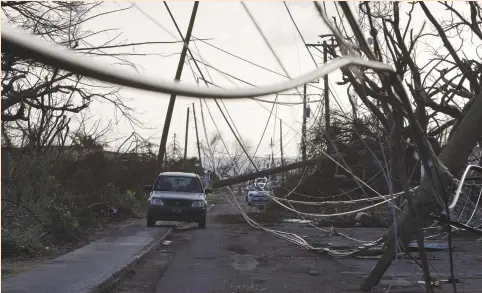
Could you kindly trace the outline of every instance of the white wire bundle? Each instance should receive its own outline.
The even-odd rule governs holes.
[[[465,225],[478,229],[482,229],[482,209],[479,207],[481,202],[482,192],[482,186],[467,186],[465,183],[467,176],[471,170],[482,171],[482,167],[478,165],[473,164],[469,164],[466,168],[458,184],[457,188],[451,203],[450,202],[449,208],[451,211],[450,215],[452,220],[459,222],[465,222]],[[471,196],[474,189],[478,194],[475,204],[472,200]],[[466,199],[461,203],[461,196]],[[464,186],[466,190],[464,192]]]

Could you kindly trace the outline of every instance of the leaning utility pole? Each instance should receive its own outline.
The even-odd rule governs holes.
[[[188,107],[187,109],[186,124],[185,140],[184,155],[184,162],[186,162],[187,156],[188,137],[189,127],[189,120],[190,108]]]
[[[198,132],[197,122],[195,109],[195,105],[196,104],[192,103],[193,111],[193,115],[195,127],[196,139],[197,144],[198,158],[201,168],[202,168],[201,154],[200,147]]]
[[[306,106],[307,108],[306,101],[306,84],[304,84],[303,88],[304,92],[303,99],[303,109],[302,136],[302,161],[306,161]]]
[[[173,111],[176,98],[176,94],[171,94],[167,112],[162,134],[158,155],[158,170],[160,171],[163,166],[163,159],[166,148],[167,139]],[[182,74],[183,67],[185,60],[188,47],[198,7],[200,1],[195,1],[192,12],[188,28],[185,39],[184,45],[182,49],[180,58],[175,76],[175,81],[179,81]]]

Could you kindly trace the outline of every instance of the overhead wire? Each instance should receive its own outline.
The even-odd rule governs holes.
[[[207,108],[210,117],[213,123],[221,141],[226,150],[228,157],[232,159],[231,155],[215,121],[209,108]],[[204,117],[204,113],[202,105],[203,100],[206,104],[205,99],[199,98],[200,103],[202,120],[202,124],[204,131],[206,142],[206,144],[210,144],[210,142],[207,134],[205,122]],[[166,2],[164,2],[166,8],[174,24],[183,43],[184,43],[184,38],[175,19],[168,6]],[[136,5],[134,4],[140,11],[150,19],[154,21],[159,27],[165,31],[167,31],[161,24],[156,21]],[[196,82],[198,82],[198,78],[189,60],[189,56],[187,56],[189,61],[186,61]],[[211,153],[209,156],[214,163],[214,153]],[[169,32],[168,32],[173,39],[178,40],[175,36]],[[192,54],[188,46],[189,53],[192,57]],[[202,56],[199,57],[202,59]]]
[[[258,29],[259,31],[259,28],[256,22],[252,16],[244,3],[242,3],[244,7],[248,13]],[[272,49],[269,43],[262,33],[263,32],[260,32],[263,36],[268,46]],[[282,65],[282,64],[278,58],[277,58],[280,63],[281,67]],[[275,57],[277,57],[275,53],[273,51],[273,55],[274,53]],[[280,204],[283,206],[284,206],[284,205],[278,202]],[[275,122],[275,126],[276,128],[276,124]],[[284,67],[283,68],[284,70]]]
[[[230,129],[243,150],[246,154],[246,155],[253,165],[256,170],[259,171],[258,168],[247,152],[246,149],[241,140],[240,137],[237,136],[235,131],[232,127],[228,119],[223,112],[221,107],[216,99],[214,99],[215,102],[218,108]],[[184,38],[175,18],[170,9],[166,1],[163,1],[166,8],[178,32],[180,37],[184,42]],[[206,80],[202,71],[197,63],[197,62],[193,55],[191,50],[188,48],[189,55],[190,55],[203,80],[205,81],[207,87],[209,87],[209,85]],[[208,108],[207,104],[206,105]]]
[[[243,7],[245,11],[248,15],[252,22],[255,26],[258,32],[261,36],[263,39],[265,44],[269,49],[271,53],[275,58],[278,64],[279,64],[283,71],[290,80],[291,78],[288,72],[285,67],[276,53],[265,35],[262,31],[254,17],[247,6],[242,0],[241,2],[240,2]]]
[[[268,71],[272,73],[283,77],[287,77],[287,76],[260,65],[246,59],[238,56],[221,48],[211,44],[208,42],[204,40],[196,38],[194,38],[194,41],[197,42],[201,42],[216,49],[229,55],[233,57],[243,61],[247,63],[262,69]]]
[[[251,19],[255,24],[258,30],[261,34],[263,38],[270,48],[273,51],[266,38],[262,32],[244,3],[242,3],[243,6],[251,18]],[[306,44],[303,37],[296,24],[285,2],[284,4],[288,12],[293,23],[297,29],[306,47]],[[275,199],[273,198],[276,202],[285,208],[286,208],[292,211],[296,211],[295,210],[288,207],[279,202]],[[380,203],[378,203],[367,208],[370,208],[378,205],[385,202],[389,201],[391,199],[386,199]],[[318,67],[318,66],[312,55],[310,51],[308,50],[309,53],[312,58],[313,62],[314,62],[316,67]],[[334,163],[336,163],[344,169],[347,170],[337,162]],[[316,214],[306,214],[305,212],[305,215],[309,215],[313,216]],[[352,212],[358,212],[358,210],[356,210]],[[354,174],[350,174],[355,177]],[[360,211],[365,209],[364,207]],[[321,215],[316,215],[319,216],[323,216]],[[374,191],[373,188],[372,191]]]
[[[166,29],[159,23],[148,14],[142,10],[135,4],[134,5],[135,7],[151,20],[155,22],[158,26],[170,35],[173,39],[178,40],[171,32]],[[186,44],[185,40],[174,17],[171,12],[166,2],[164,2],[167,11],[173,21],[174,24],[180,37],[185,46]],[[222,142],[226,149],[228,157],[231,157],[226,145],[220,134],[219,130],[208,108],[209,114],[220,137]],[[207,134],[205,127],[204,118],[203,108],[201,103],[201,114],[203,119],[203,123],[204,131],[206,138],[206,143],[208,144],[210,143]],[[195,80],[198,81],[198,78],[191,64],[188,59],[187,63],[190,69]],[[214,154],[212,153],[209,155],[212,159],[214,162]],[[189,52],[192,56],[189,46],[188,47]],[[201,102],[201,98],[200,101]],[[205,153],[206,156],[206,152]]]
[[[318,65],[313,56],[311,52],[308,48],[303,36],[296,23],[291,13],[289,8],[286,3],[287,2],[283,2],[286,9],[293,24],[297,30],[299,35],[303,42],[315,66],[318,67]],[[340,109],[340,110],[344,111],[336,98],[335,99]],[[364,140],[363,139],[357,132],[358,136],[360,136],[360,139]],[[328,111],[328,109],[325,109],[325,111]],[[377,161],[376,155],[375,158]],[[331,91],[332,93],[334,92],[332,91]],[[360,186],[359,186],[360,188],[362,187]],[[325,99],[327,98],[326,96]]]
[[[193,36],[193,38],[225,53],[250,64],[268,71],[275,74],[288,78],[290,78],[289,76],[285,75],[279,73],[262,66],[240,57],[214,45],[210,44],[202,39],[198,39]],[[230,75],[210,65],[210,67],[224,74],[223,76],[228,75],[232,77],[241,82],[254,86],[254,85],[245,81]],[[151,17],[148,18],[162,29],[167,32],[175,39],[178,39],[174,35],[165,29],[161,24]],[[322,88],[317,87],[312,84],[308,84],[308,86],[320,89]],[[135,6],[145,14],[147,14],[138,7]],[[303,41],[305,40],[301,34],[300,35]],[[195,41],[194,44],[198,50],[197,45]],[[207,71],[206,65],[202,59],[204,65]],[[261,32],[261,33],[264,38],[266,42],[267,40]],[[212,81],[212,78],[208,72],[208,73]],[[294,22],[295,26],[297,27],[296,23]],[[195,55],[200,56],[199,53]],[[299,29],[297,28],[297,29],[299,33]],[[231,82],[228,78],[227,80]],[[256,97],[252,99],[257,99]],[[275,117],[279,119],[276,115]],[[239,136],[239,131],[238,134]]]
[[[276,86],[259,88],[259,90],[254,89],[244,90],[217,91],[213,89],[201,89],[175,83],[161,82],[143,78],[144,80],[133,75],[119,73],[91,64],[81,62],[82,58],[72,53],[67,53],[52,46],[47,46],[43,43],[30,37],[26,37],[23,33],[5,27],[2,33],[2,39],[7,50],[19,53],[21,55],[33,58],[63,69],[73,71],[77,73],[111,83],[162,93],[171,93],[188,96],[200,96],[208,98],[242,98],[248,96],[257,96],[273,94],[284,89],[296,88],[298,84],[303,84],[303,81],[308,80],[314,76],[320,76],[344,66],[355,64],[369,67],[374,66],[377,70],[394,71],[390,67],[379,64],[375,67],[373,62],[355,58],[344,58],[331,63],[332,67],[328,65],[324,68],[302,76],[298,79]],[[297,236],[293,238],[300,240]]]
[[[381,202],[368,207],[362,208],[361,209],[349,212],[347,213],[353,213],[361,211],[377,206],[386,202],[390,201],[392,199],[388,199],[384,196],[383,196],[368,185],[362,180],[357,177],[350,171],[348,171],[356,180],[360,181],[370,189],[376,193],[379,197],[383,197],[384,199],[385,200]],[[335,163],[341,167],[346,171],[347,171],[347,169],[336,161],[334,161]],[[282,206],[288,209],[293,211],[293,209],[291,209],[283,204],[279,202],[276,203],[278,203]],[[317,215],[315,214],[304,214],[307,215]],[[326,215],[326,217],[333,216],[331,215]],[[332,160],[333,160],[331,157],[329,158]],[[333,215],[337,215],[339,214],[335,214]],[[275,201],[277,200],[275,199],[274,199]]]
[[[268,45],[273,52],[273,53],[277,59],[280,63],[280,64],[283,68],[285,71],[285,73],[287,73],[280,61],[274,52],[269,44],[269,42],[267,42]],[[250,15],[249,10],[247,10],[247,8],[244,4],[243,2],[243,4],[245,7],[248,13],[254,22],[254,18],[253,20],[251,13]],[[298,26],[297,28],[296,23],[294,23],[297,29],[301,36],[301,33],[299,31]],[[289,13],[289,10],[285,2],[285,5]],[[266,42],[267,40],[264,36],[263,34],[263,36],[265,40]],[[290,12],[290,17],[292,18],[291,14]],[[207,65],[203,62],[205,66]],[[256,25],[258,28],[258,29],[260,28]],[[276,128],[276,124],[275,122],[275,126]],[[292,20],[294,21],[293,18]],[[271,117],[271,112],[270,115]],[[202,72],[201,73],[202,75]],[[207,104],[206,105],[207,107]],[[269,120],[268,121],[269,123]]]
[[[253,157],[255,157],[259,148],[260,145],[262,141],[267,128],[269,124],[270,119],[274,109],[275,104],[273,104],[272,108],[268,117],[268,119],[264,128],[263,132],[256,148],[253,154]],[[276,99],[277,101],[277,97],[276,95]],[[276,122],[275,123],[276,125]]]

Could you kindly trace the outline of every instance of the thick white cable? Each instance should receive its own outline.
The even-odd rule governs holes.
[[[482,166],[477,165],[473,164],[471,164],[466,167],[466,168],[460,181],[459,182],[456,192],[452,201],[448,208],[451,210],[454,208],[457,203],[459,199],[460,194],[465,181],[466,177],[468,173],[471,169],[476,169],[480,171],[482,171]]]
[[[343,233],[342,233],[335,231],[336,236],[337,235],[345,238],[358,243],[364,243],[365,245],[369,245],[373,243],[377,241],[367,241],[358,239],[351,237],[348,236]],[[303,173],[295,187],[291,190],[287,196],[294,192],[295,189],[301,184],[302,180],[305,175],[306,171],[307,168],[305,166]],[[312,223],[312,221],[308,221],[309,225],[315,228],[315,229],[324,233],[330,233],[331,236],[332,231],[328,231],[319,227]],[[303,220],[307,220],[306,219],[302,214],[298,213],[298,214]],[[292,206],[290,202],[289,205],[294,209],[293,204]],[[279,200],[281,198],[275,197]]]
[[[322,251],[328,253],[329,255],[341,257],[348,256],[359,251],[360,249],[354,249],[348,252],[349,253],[335,251],[328,248],[320,247],[314,247],[306,242],[306,240],[299,236],[295,234],[266,228],[262,226],[258,223],[250,218],[244,211],[237,200],[232,189],[228,186],[227,188],[233,199],[234,203],[231,201],[227,195],[224,195],[230,204],[239,212],[249,225],[255,228],[260,229],[277,237],[282,238],[290,242],[309,250]],[[374,242],[366,245],[361,249],[375,245],[379,242]],[[219,174],[215,166],[215,172]]]
[[[472,213],[469,219],[467,220],[466,225],[468,225],[470,221],[471,221],[475,214],[477,210],[477,208],[479,204],[482,194],[482,188],[479,193],[479,195],[475,205],[474,206],[473,212]]]
[[[270,196],[272,199],[274,201],[281,206],[291,211],[308,216],[315,217],[331,217],[348,215],[356,213],[370,209],[392,200],[391,198],[385,199],[380,202],[377,203],[369,206],[346,212],[330,214],[322,214],[306,213],[298,211],[289,207],[285,205],[279,201],[274,197]]]
[[[236,199],[234,193],[229,186],[227,188],[233,199],[236,204],[235,204],[225,195],[224,195],[230,204],[241,214],[248,224],[255,228],[257,228],[276,236],[298,245],[306,249],[316,249],[310,245],[301,237],[295,234],[265,228],[250,218],[244,211]],[[219,174],[215,164],[213,164],[214,170],[216,174]],[[211,147],[208,143],[208,148],[211,149]],[[329,253],[331,251],[326,251]]]
[[[265,87],[223,90],[214,88],[201,88],[191,85],[170,81],[160,80],[150,77],[143,77],[128,69],[118,70],[108,69],[107,65],[93,64],[91,60],[83,56],[79,56],[72,51],[56,46],[5,24],[2,28],[2,49],[27,58],[32,58],[49,65],[106,82],[154,92],[169,94],[175,94],[190,97],[197,97],[227,99],[238,99],[269,95],[295,88],[309,82],[320,78],[343,67],[357,65],[366,67],[376,70],[394,73],[394,69],[383,63],[375,61],[370,61],[357,57],[343,57],[329,62],[318,69],[292,80]]]
[[[333,195],[328,197],[324,197],[324,199],[330,198],[334,198],[339,197],[344,195],[348,195],[348,194],[357,190],[360,189],[360,186],[357,187],[352,189],[338,194],[337,195]],[[291,194],[291,193],[295,194],[310,198],[315,198],[319,199],[321,197],[317,196],[312,196],[297,192],[293,191],[289,193]],[[377,177],[382,171],[383,170],[381,170],[379,171],[364,183],[368,183],[367,184]],[[351,200],[354,201],[369,201],[373,199],[374,198],[361,198],[363,199],[355,200]],[[290,190],[286,188],[281,186],[281,188],[285,189],[286,190]],[[389,166],[387,165],[383,168],[385,169]],[[324,201],[322,202],[326,202],[328,201]],[[391,163],[390,161],[389,164]]]
[[[362,202],[370,201],[387,200],[386,196],[387,197],[391,195],[384,195],[381,197],[379,196],[371,198],[364,198],[352,200],[344,201],[300,201],[277,197],[272,197],[278,200],[298,204],[316,206],[326,205],[339,204],[352,204]],[[405,193],[404,191],[400,192],[392,195],[396,198]],[[410,191],[417,189],[415,188]]]

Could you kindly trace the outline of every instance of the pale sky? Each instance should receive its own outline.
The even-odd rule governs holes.
[[[258,32],[240,2],[200,2],[194,26],[193,35],[199,38],[212,38],[210,43],[240,57],[279,73],[285,74]],[[313,70],[315,66],[295,28],[282,2],[247,2],[248,7],[292,78]],[[172,37],[134,7],[127,11],[100,18],[89,24],[122,29],[123,37],[129,42],[156,41],[172,41]],[[198,41],[197,46],[203,59],[218,69],[250,83],[259,86],[287,80],[283,77],[256,67],[213,48]],[[243,139],[255,148],[266,124],[272,105],[260,103],[250,100],[224,102]],[[148,93],[131,89],[124,89],[123,95],[134,100],[128,103],[142,113],[140,119],[156,130],[138,131],[145,136],[151,136],[157,144],[160,138],[169,99],[168,95]],[[307,44],[319,41],[318,35],[329,32],[311,2],[296,3],[288,2],[289,8]],[[302,105],[278,106],[277,116],[284,121],[283,132],[284,152],[286,156],[297,157],[300,138],[302,115]],[[151,56],[129,58],[137,64],[140,73],[164,79],[173,80],[179,59],[179,54],[168,57]],[[194,102],[198,121],[201,121],[199,99],[177,97],[169,137],[176,132],[182,147],[184,143],[186,108]],[[162,2],[136,2],[138,6],[177,37],[177,32]],[[194,2],[168,2],[171,11],[176,18],[181,30],[185,35]],[[269,139],[273,138],[275,153],[279,151],[279,119],[276,119],[276,133],[273,115],[258,152],[259,156],[271,154]],[[214,102],[207,100],[211,112],[228,146],[233,146],[235,139]],[[181,44],[138,47],[135,52],[156,52],[165,55],[181,52]],[[236,86],[210,67],[208,76],[203,65],[199,64],[206,78],[212,77],[215,84],[228,88]],[[191,118],[188,147],[188,155],[196,156],[194,122]],[[93,114],[103,111],[102,117],[107,118],[112,111],[110,106],[97,104],[90,110]],[[192,83],[196,82],[189,67],[185,65],[181,81]],[[217,132],[212,121],[204,106],[205,121],[208,133]],[[302,102],[301,96],[280,96],[279,100],[289,102]],[[118,128],[118,134],[125,136],[133,130],[123,123]],[[332,85],[340,79],[340,74],[334,73]],[[308,93],[322,93],[322,90],[308,88]],[[240,88],[249,86],[239,81],[233,80]],[[314,51],[316,60],[322,62],[321,54]],[[333,88],[341,96],[346,90]],[[311,107],[314,115],[318,104],[313,103]],[[200,139],[205,142],[203,131],[199,129]],[[320,96],[309,96],[310,99],[319,100]],[[274,100],[274,96],[269,96],[262,99]],[[316,86],[323,88],[323,80]],[[195,63],[191,62],[192,67],[196,72]],[[118,3],[109,5],[127,5]],[[314,121],[308,119],[308,125]],[[192,42],[192,49],[197,50]]]
[[[283,71],[240,3],[233,1],[201,1],[194,25],[193,36],[200,38],[212,38],[209,43],[283,75]],[[125,42],[166,41],[179,40],[178,34],[162,2],[139,2],[129,10],[100,17],[86,23],[85,27],[94,30],[117,28],[118,32],[108,34],[111,38],[121,32],[121,36],[116,40]],[[246,4],[292,78],[316,68],[296,30],[282,2],[250,2]],[[138,117],[150,130],[134,129],[144,137],[150,137],[155,144],[159,143],[170,96],[124,88],[121,92],[127,104],[140,113]],[[220,70],[257,86],[266,85],[288,79],[261,69],[228,55],[201,42],[195,42],[203,60]],[[159,56],[133,56],[127,58],[135,63],[140,74],[166,80],[173,80],[179,59],[182,43],[135,47],[135,53],[155,53]],[[243,140],[255,148],[263,131],[272,105],[248,100],[224,102]],[[313,43],[320,41],[319,35],[329,32],[312,3],[313,2],[286,2],[306,42]],[[283,140],[285,156],[298,157],[302,116],[302,105],[286,106],[279,105],[275,111],[283,121]],[[186,108],[195,102],[197,119],[201,121],[199,100],[179,96],[176,101],[168,139],[176,132],[180,146],[184,146]],[[168,3],[184,36],[185,35],[194,2],[183,1]],[[257,155],[267,155],[271,153],[269,142],[273,137],[275,157],[279,150],[279,118],[275,125],[272,117]],[[330,86],[335,95],[331,104],[331,108],[338,109],[338,103],[347,110],[346,88],[334,83],[342,78],[340,73],[334,73],[330,76]],[[206,100],[225,141],[231,148],[235,143],[234,137],[213,101]],[[199,64],[206,78],[212,77],[214,83],[225,88],[249,87],[240,81],[232,80],[210,68],[208,75],[204,66]],[[113,108],[108,104],[94,103],[88,114],[106,121],[114,118]],[[125,139],[133,130],[125,120],[115,125],[113,137]],[[191,110],[188,150],[188,156],[197,156],[194,126]],[[418,5],[411,24],[416,34],[426,18]],[[435,3],[426,3],[436,18],[443,18],[448,14]],[[181,82],[196,83],[190,67],[185,64]],[[106,2],[100,10],[105,11],[128,6],[127,2]],[[208,134],[217,132],[204,104],[204,114]],[[430,56],[422,47],[418,48],[417,63],[424,64]],[[279,96],[281,102],[302,102],[301,96]],[[98,46],[106,41],[107,36],[101,34],[89,41]],[[139,10],[144,11],[174,35],[174,39]],[[333,2],[326,2],[328,16],[337,16]],[[312,118],[308,120],[308,126],[315,121],[318,103],[311,104]],[[322,54],[312,49],[316,61],[321,65]],[[308,87],[308,94],[322,94],[322,90]],[[205,142],[202,124],[198,123],[200,140]],[[308,99],[319,100],[320,96],[312,95]],[[197,51],[195,44],[191,42],[191,50]],[[274,95],[262,98],[274,101]],[[317,87],[324,88],[322,79]],[[428,40],[429,44],[434,45],[434,40]],[[428,22],[426,28],[433,30]],[[192,67],[199,77],[193,62]]]

